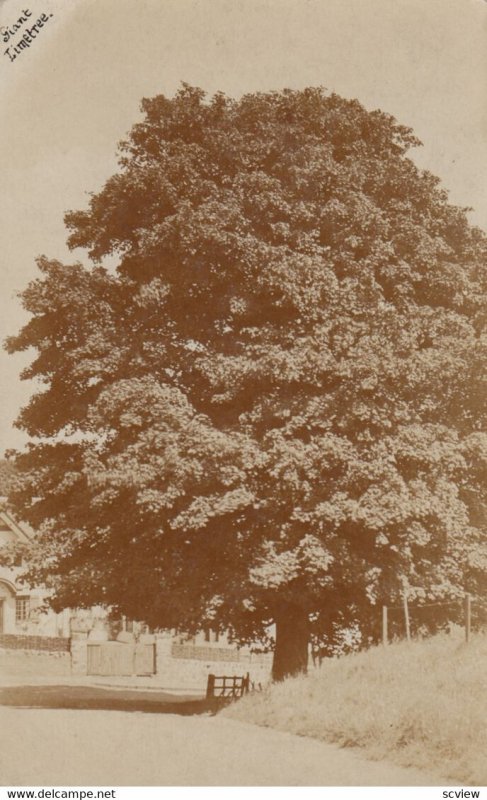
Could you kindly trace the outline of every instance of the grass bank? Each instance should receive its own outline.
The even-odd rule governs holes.
[[[421,641],[372,648],[368,651],[325,661],[322,666],[309,674],[273,685],[262,693],[248,696],[226,708],[222,714],[248,722],[347,746],[364,747],[364,754],[373,759],[387,759],[403,766],[412,766],[431,771],[458,782],[481,785],[487,785],[487,635],[475,635],[468,647],[461,639],[445,635]]]

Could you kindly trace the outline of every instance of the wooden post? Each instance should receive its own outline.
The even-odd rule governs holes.
[[[215,678],[215,674],[209,674],[208,677],[207,687],[206,698],[209,699],[214,697]]]
[[[405,590],[403,595],[404,613],[405,623],[406,639],[409,643],[411,638],[410,635],[410,627],[409,612],[408,607],[407,594]]]
[[[470,640],[471,628],[471,596],[469,593],[465,593],[464,604],[464,610],[465,632],[465,640],[468,644]]]
[[[382,643],[385,647],[388,643],[388,608],[384,605],[382,608]]]

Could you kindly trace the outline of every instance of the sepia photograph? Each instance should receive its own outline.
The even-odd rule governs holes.
[[[0,798],[156,798],[155,788],[184,787],[209,797],[205,787],[265,787],[266,791],[325,786],[320,797],[482,797],[487,783],[487,482],[486,381],[487,257],[487,2],[480,0],[4,0],[0,1],[0,342]]]

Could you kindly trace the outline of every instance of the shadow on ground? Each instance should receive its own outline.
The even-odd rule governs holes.
[[[50,685],[48,686],[13,686],[6,688],[0,688],[0,705],[28,708],[72,709],[119,711],[192,715],[210,713],[214,714],[221,706],[221,702],[203,699],[199,696],[177,696],[162,692],[124,689],[125,690],[80,686]]]

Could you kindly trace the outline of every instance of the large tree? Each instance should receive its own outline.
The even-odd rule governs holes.
[[[56,606],[105,603],[154,627],[174,627],[191,632],[208,624],[229,630],[239,642],[262,640],[270,623],[276,624],[274,678],[306,668],[308,641],[339,622],[374,614],[378,604],[408,590],[411,597],[452,598],[473,585],[482,569],[482,479],[487,450],[482,428],[483,304],[487,237],[468,222],[465,210],[450,205],[438,179],[416,167],[406,154],[418,139],[388,115],[318,89],[250,94],[237,101],[184,85],[173,99],[160,96],[142,102],[143,117],[120,147],[120,169],[90,201],[88,210],[67,213],[70,247],[88,249],[91,267],[39,259],[40,276],[22,294],[32,320],[7,344],[11,352],[34,347],[39,354],[23,375],[44,384],[19,417],[18,425],[38,440],[15,459],[22,480],[11,498],[19,514],[40,532],[30,576],[51,584]],[[102,266],[108,255],[117,268]]]

